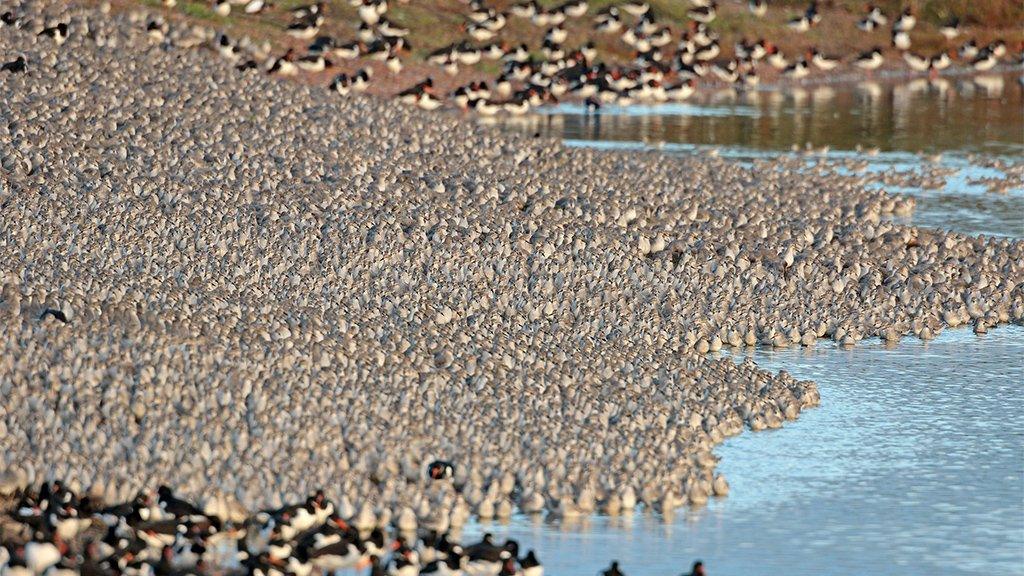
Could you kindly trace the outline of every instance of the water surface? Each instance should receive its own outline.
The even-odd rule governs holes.
[[[648,142],[683,143],[699,146],[738,147],[752,150],[777,151],[810,144],[844,150],[877,148],[882,151],[938,152],[952,150],[1008,155],[1024,152],[1024,88],[1016,75],[987,75],[929,80],[920,78],[905,82],[874,82],[767,90],[737,91],[730,89],[714,93],[699,93],[688,103],[622,107],[608,106],[591,115],[579,104],[567,104],[541,109],[539,114],[507,121],[509,126],[574,140],[613,142]]]
[[[948,330],[930,343],[911,338],[891,349],[874,339],[847,350],[825,343],[809,349],[746,350],[763,369],[787,371],[818,383],[822,403],[779,430],[759,433],[744,432],[715,449],[732,487],[731,495],[696,511],[682,510],[671,520],[641,513],[628,518],[595,517],[567,527],[521,516],[507,525],[474,525],[465,530],[468,541],[487,530],[537,547],[551,575],[593,575],[613,557],[621,561],[629,575],[672,575],[686,572],[694,558],[704,559],[713,575],[1024,574],[1024,433],[1018,424],[1024,409],[1024,327],[1008,326],[978,337],[968,329]],[[744,161],[793,154],[805,155],[808,168],[823,160],[868,177],[868,185],[917,197],[917,208],[907,223],[991,236],[1024,237],[1024,93],[1016,75],[816,87],[789,91],[719,92],[682,105],[605,108],[596,116],[575,105],[563,105],[523,119],[504,120],[511,128],[561,137],[570,145],[625,149],[657,148],[676,155],[714,153]]]
[[[828,346],[800,349],[747,351],[765,370],[782,370],[819,383],[822,407],[808,410],[779,430],[740,434],[715,450],[722,459],[718,469],[731,481],[731,495],[694,512],[681,511],[670,521],[642,514],[629,519],[596,517],[583,524],[563,527],[537,519],[517,518],[507,525],[472,526],[465,532],[469,541],[485,530],[516,538],[537,548],[552,575],[593,575],[612,558],[620,559],[630,575],[682,574],[694,558],[702,558],[715,575],[855,575],[870,574],[971,575],[1020,574],[1024,569],[1024,431],[1018,426],[1024,403],[1020,388],[1024,378],[1024,328],[1010,325],[978,337],[968,330],[946,331],[930,343],[911,338],[890,349],[877,340],[846,350]]]
[[[810,161],[864,161],[854,172],[879,179],[872,186],[917,197],[917,210],[904,222],[976,235],[1023,237],[1024,231],[1024,88],[1019,77],[1011,74],[912,80],[908,82],[868,82],[781,90],[725,91],[699,95],[689,103],[603,108],[595,115],[576,103],[540,109],[539,114],[498,120],[511,129],[559,137],[569,145],[630,150],[656,148],[671,154],[704,154],[714,149],[715,154],[744,161],[796,154],[807,155]]]

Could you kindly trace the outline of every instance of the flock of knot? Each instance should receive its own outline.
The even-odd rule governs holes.
[[[1006,43],[998,39],[981,46],[973,39],[954,45],[963,33],[958,17],[938,24],[926,23],[925,36],[942,36],[944,46],[932,55],[912,51],[912,35],[921,28],[914,10],[907,8],[897,14],[885,14],[878,6],[868,5],[855,26],[866,35],[886,37],[893,51],[876,47],[858,54],[830,54],[813,46],[801,53],[785,54],[770,38],[737,41],[731,51],[720,45],[720,36],[713,24],[718,12],[717,0],[690,0],[689,21],[678,30],[662,22],[647,0],[630,0],[593,11],[586,0],[571,0],[547,9],[534,0],[523,0],[499,11],[485,0],[469,0],[465,9],[464,39],[427,54],[425,62],[454,76],[486,59],[496,62],[501,71],[489,80],[476,79],[449,91],[439,90],[427,69],[422,80],[396,93],[400,101],[429,110],[448,105],[483,115],[527,113],[531,108],[565,99],[584,102],[589,110],[611,103],[619,105],[686,100],[703,81],[749,88],[758,84],[765,68],[771,77],[802,79],[817,70],[828,76],[844,63],[871,73],[893,58],[916,73],[938,74],[958,60],[977,71],[987,71],[1010,59]],[[293,9],[287,35],[311,42],[303,55],[293,48],[275,55],[269,45],[234,39],[222,32],[204,42],[244,70],[259,70],[288,77],[304,72],[319,73],[336,66],[341,61],[380,60],[385,66],[365,66],[354,72],[336,74],[329,88],[343,95],[367,90],[374,81],[374,72],[397,73],[403,69],[402,56],[410,52],[409,30],[388,19],[389,2],[411,0],[349,0],[358,16],[356,38],[346,39],[320,34],[331,11],[324,1]],[[848,21],[828,22],[815,0],[788,21],[788,30],[799,33],[821,26],[854,26]],[[251,15],[278,10],[267,0],[213,0],[212,12],[227,18],[235,10]],[[516,17],[544,31],[541,45],[511,44],[502,37],[507,23]],[[621,49],[631,51],[630,61],[611,65],[601,59],[594,38],[619,38]],[[146,27],[154,42],[167,41],[169,23],[162,16],[147,20]],[[568,20],[593,19],[590,35],[575,38],[565,26]],[[762,18],[769,9],[767,0],[750,0],[749,11]],[[174,8],[178,0],[164,0],[164,5]],[[1021,54],[1013,58],[1020,65]]]
[[[727,494],[730,485],[715,469],[714,445],[745,429],[777,428],[820,400],[815,384],[707,353],[746,346],[813,346],[821,340],[852,346],[867,338],[933,337],[948,326],[972,325],[977,332],[1024,319],[1024,242],[905,227],[887,217],[910,210],[913,202],[864,185],[857,175],[804,171],[805,158],[739,164],[723,160],[575,149],[372,98],[326,98],[321,88],[244,73],[203,51],[151,44],[137,18],[56,2],[23,1],[9,6],[0,35],[0,55],[20,54],[26,71],[0,75],[0,208],[0,467],[18,489],[61,477],[72,492],[102,495],[105,503],[129,502],[149,485],[172,485],[181,498],[208,499],[218,507],[280,510],[322,487],[344,523],[360,528],[395,524],[402,531],[443,534],[473,518],[507,519],[514,514],[549,514],[568,524],[594,514],[626,514],[638,509],[665,514]],[[424,477],[423,468],[434,459],[455,463],[450,482]]]

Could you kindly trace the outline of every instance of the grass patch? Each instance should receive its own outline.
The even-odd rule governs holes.
[[[185,15],[194,18],[206,20],[225,20],[214,13],[211,6],[207,3],[193,2],[185,2],[180,4],[181,9]]]

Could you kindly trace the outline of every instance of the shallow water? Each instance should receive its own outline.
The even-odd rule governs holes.
[[[508,126],[573,140],[612,142],[684,143],[697,146],[735,147],[764,151],[788,150],[794,145],[831,146],[835,149],[876,148],[882,151],[937,152],[952,150],[1008,155],[1024,152],[1024,88],[1015,74],[943,78],[931,82],[921,77],[907,82],[864,82],[856,84],[788,88],[784,90],[724,91],[696,96],[688,103],[622,107],[606,106],[593,115],[575,103],[540,109],[540,114],[505,120]]]
[[[1024,407],[1024,327],[1008,326],[978,337],[968,329],[948,330],[928,343],[910,337],[893,349],[873,340],[848,350],[825,344],[809,349],[747,350],[764,369],[787,371],[818,383],[822,403],[779,430],[738,435],[715,450],[732,488],[729,497],[667,520],[642,513],[629,518],[595,517],[568,527],[522,516],[507,524],[473,525],[464,532],[468,541],[487,530],[537,548],[551,575],[593,575],[615,557],[631,576],[685,573],[694,558],[704,559],[713,575],[782,574],[1024,574],[1024,433],[1017,424]],[[680,154],[715,152],[744,161],[794,153],[792,147],[829,146],[828,160],[866,160],[868,173],[945,174],[927,187],[876,184],[891,192],[914,195],[919,202],[909,223],[975,234],[1024,238],[1024,185],[1018,180],[996,194],[980,179],[1008,176],[991,162],[995,159],[1019,163],[1024,152],[1024,93],[1015,76],[810,88],[793,92],[719,93],[692,104],[604,110],[597,117],[566,105],[509,124],[512,128],[562,137],[569,145],[628,149],[657,148]]]
[[[551,574],[593,574],[612,558],[620,559],[630,575],[662,575],[683,573],[693,558],[702,558],[715,575],[742,574],[1014,574],[1024,570],[1024,435],[1018,424],[1024,405],[1020,387],[1024,379],[1024,328],[1010,325],[977,337],[969,330],[946,331],[930,343],[910,338],[890,350],[877,340],[846,350],[829,346],[801,349],[747,351],[763,368],[781,370],[818,382],[822,407],[803,412],[798,420],[772,432],[744,433],[727,441],[715,452],[723,458],[718,468],[731,481],[731,494],[695,512],[682,511],[670,522],[641,514],[630,520],[596,517],[581,525],[564,527],[529,518],[518,518],[508,525],[471,526],[465,534],[472,541],[483,529],[536,547]]]
[[[947,229],[975,235],[1024,237],[1024,178],[991,166],[993,159],[1017,165],[1024,159],[1024,87],[1015,74],[914,80],[901,83],[874,83],[801,88],[778,91],[723,92],[702,95],[691,103],[602,108],[597,114],[588,114],[581,105],[568,104],[542,109],[539,114],[498,120],[512,129],[562,138],[568,145],[621,149],[655,148],[674,154],[702,154],[712,150],[724,157],[749,160],[792,154],[797,149],[829,147],[828,154],[808,156],[832,161],[865,160],[868,174],[897,173],[912,177],[945,172],[940,178],[925,178],[925,185],[883,185],[889,192],[913,195],[918,199],[914,213],[903,221],[917,225]],[[999,178],[1007,183],[993,192],[984,179]]]

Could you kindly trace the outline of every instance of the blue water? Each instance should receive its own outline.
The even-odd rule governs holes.
[[[818,382],[822,404],[775,431],[740,434],[718,447],[719,469],[731,483],[730,495],[698,510],[683,509],[670,519],[642,513],[626,518],[594,517],[568,526],[520,516],[507,524],[471,525],[463,534],[470,542],[486,530],[538,549],[550,575],[592,575],[616,558],[629,576],[685,574],[694,559],[703,559],[712,575],[965,575],[1024,574],[1024,428],[1024,326],[1006,326],[979,337],[968,329],[948,330],[928,343],[910,337],[892,348],[875,339],[845,350],[824,342],[810,349],[746,350],[760,366]],[[1024,90],[1014,77],[988,77],[912,81],[901,85],[865,83],[845,88],[823,86],[786,92],[716,93],[695,104],[602,109],[599,115],[589,115],[579,106],[564,105],[519,122],[518,128],[560,136],[568,145],[630,150],[655,149],[671,154],[710,154],[743,162],[794,154],[793,148],[829,146],[829,152],[805,155],[808,170],[822,160],[843,173],[845,160],[864,160],[866,175],[945,172],[930,189],[873,182],[890,193],[913,195],[918,205],[906,223],[978,235],[1024,238],[1024,183],[991,165],[992,158],[1019,165],[1024,155]],[[1005,193],[992,192],[978,179],[1011,177]]]
[[[509,524],[473,525],[464,532],[468,542],[486,530],[537,548],[551,575],[593,575],[612,558],[619,559],[630,576],[682,574],[694,558],[701,558],[715,575],[859,575],[863,574],[942,575],[1021,574],[1024,570],[1024,430],[1018,425],[1024,409],[1024,327],[1008,326],[978,337],[969,330],[948,330],[930,343],[908,338],[892,349],[875,340],[848,350],[824,345],[807,349],[747,351],[764,369],[785,371],[818,382],[822,407],[803,412],[799,419],[778,430],[756,433],[746,432],[725,442],[715,451],[723,458],[718,468],[731,482],[731,494],[697,511],[680,510],[672,520],[643,514],[630,518],[594,517],[583,523],[563,527],[540,519],[516,518]]]

